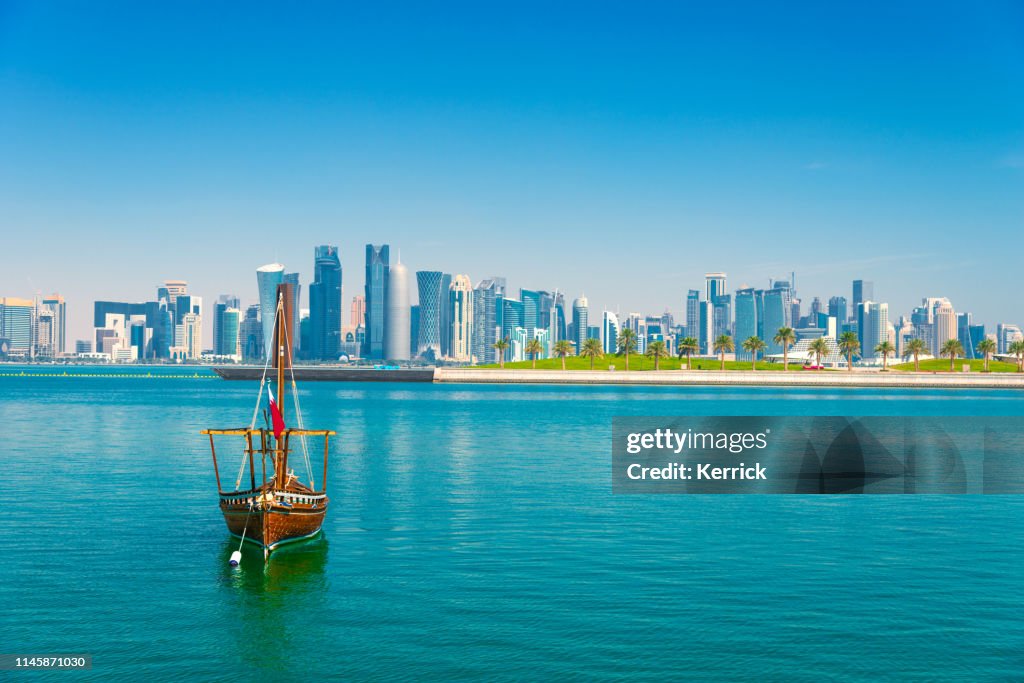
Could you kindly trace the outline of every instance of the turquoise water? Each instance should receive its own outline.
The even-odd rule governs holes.
[[[258,552],[248,551],[239,570],[227,566],[232,542],[219,515],[207,442],[197,431],[206,426],[241,426],[251,414],[255,385],[202,378],[0,377],[0,422],[4,427],[0,652],[92,653],[92,672],[17,674],[17,679],[106,680],[295,680],[311,675],[329,679],[650,680],[1019,680],[1024,674],[1024,498],[993,496],[612,496],[609,441],[612,415],[831,414],[1024,415],[1024,394],[999,391],[932,391],[341,384],[306,384],[301,393],[307,426],[339,429],[329,480],[332,503],[322,540],[280,550],[265,569]]]

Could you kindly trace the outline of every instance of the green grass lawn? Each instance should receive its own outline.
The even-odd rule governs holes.
[[[929,359],[920,361],[920,372],[950,372],[950,360],[946,359]],[[965,363],[970,364],[972,373],[984,371],[984,360],[974,360],[956,359],[954,363],[954,372],[958,373],[962,372],[962,367]],[[991,360],[989,364],[989,372],[1016,372],[1017,368],[1016,364]],[[910,362],[890,365],[891,370],[914,372],[914,363]]]
[[[593,369],[607,371],[610,365],[614,365],[616,371],[625,371],[625,358],[617,355],[607,355],[601,358],[594,359]],[[654,359],[638,354],[630,354],[629,371],[654,371]],[[591,370],[590,358],[570,356],[565,359],[566,370]],[[693,360],[692,369],[701,370],[720,370],[720,361],[704,358]],[[561,358],[537,360],[536,369],[562,370]],[[664,358],[659,361],[659,370],[680,370],[680,358]],[[726,361],[725,370],[751,370],[752,363],[748,361]],[[532,369],[532,361],[506,362],[505,369]],[[759,360],[757,370],[771,370],[782,371],[782,363],[767,363]],[[802,371],[798,365],[790,362],[789,371]],[[497,364],[477,366],[483,368],[499,368]]]

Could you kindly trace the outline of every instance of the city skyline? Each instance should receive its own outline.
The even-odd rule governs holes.
[[[884,282],[880,283],[861,278],[847,279],[846,291],[806,293],[799,272],[795,271],[765,278],[763,283],[754,285],[745,280],[734,280],[728,270],[712,272],[706,270],[687,283],[697,287],[688,286],[681,290],[678,304],[661,310],[648,305],[628,308],[597,302],[588,306],[592,322],[599,322],[602,311],[614,312],[620,322],[630,315],[659,316],[669,312],[681,325],[687,325],[688,315],[687,292],[699,291],[700,301],[705,301],[713,281],[725,284],[727,277],[729,283],[723,291],[727,298],[745,290],[770,290],[773,281],[787,282],[795,275],[797,293],[804,313],[810,313],[813,300],[820,299],[820,303],[836,297],[845,298],[845,319],[856,320],[856,308],[853,302],[857,292],[857,281],[874,290],[887,290]],[[289,279],[300,283],[299,310],[309,312],[311,307],[307,292],[314,276],[318,247],[310,246],[309,268],[293,268],[289,265],[275,262],[249,269],[250,284],[238,283],[222,292],[199,292],[192,279],[160,280],[149,289],[158,292],[169,283],[187,284],[190,296],[212,302],[229,296],[237,298],[240,316],[250,306],[265,307],[267,302],[261,300],[258,277],[253,277],[254,270],[259,276],[269,267],[283,280],[287,269]],[[66,350],[71,351],[76,341],[92,339],[95,331],[94,301],[84,302],[88,320],[79,330],[75,326],[76,297],[44,290],[35,295],[44,301],[55,295],[62,297],[66,334]],[[571,316],[574,300],[579,297],[590,299],[582,293],[590,288],[582,287],[577,294],[552,287],[545,282],[520,285],[499,274],[483,275],[456,267],[450,274],[466,273],[474,288],[483,280],[498,277],[505,281],[506,298],[517,299],[521,290],[529,291],[538,288],[556,291],[566,297],[566,313]],[[351,309],[354,296],[365,297],[363,282],[354,279],[354,274],[363,272],[362,265],[347,264],[339,248],[333,255],[339,259],[339,267],[346,272],[341,289],[341,327],[351,326]],[[898,296],[900,300],[910,298],[912,303],[904,309],[892,304],[888,296],[870,296],[866,300],[887,305],[890,321],[895,322],[901,317],[911,318],[913,311],[925,300],[934,300],[934,293],[923,293],[916,296]],[[976,313],[974,307],[949,297],[941,297],[954,302],[957,313],[970,312],[975,323],[984,324],[991,332],[1000,324],[1024,325],[1024,320],[1005,316],[987,319]],[[428,269],[407,267],[407,290],[409,305],[418,306],[417,274],[421,272],[441,272]],[[202,348],[215,349],[213,317],[202,328]],[[150,294],[134,298],[122,293],[98,301],[121,301],[133,304],[142,304],[155,298]],[[34,297],[0,292],[1,296],[29,301]],[[725,314],[730,322],[736,323],[736,311]],[[383,247],[398,248],[385,242]]]
[[[859,6],[856,14],[826,6],[717,8],[656,5],[629,15],[590,5],[545,6],[543,22],[481,6],[440,13],[408,5],[381,17],[356,6],[249,12],[230,8],[80,7],[23,3],[0,8],[0,225],[4,236],[0,293],[21,297],[59,292],[68,299],[69,338],[84,336],[94,300],[147,299],[162,277],[183,277],[208,300],[248,285],[252,266],[280,261],[312,282],[309,245],[336,244],[348,269],[346,306],[360,283],[360,254],[366,242],[402,245],[408,269],[505,276],[513,289],[545,286],[614,311],[675,312],[708,269],[724,269],[733,283],[760,287],[795,270],[803,296],[847,294],[850,278],[873,280],[892,311],[909,311],[922,297],[941,294],[989,324],[1024,320],[1024,301],[1014,296],[1024,199],[1024,9],[1011,2],[976,8],[931,4],[926,12],[880,4]]]

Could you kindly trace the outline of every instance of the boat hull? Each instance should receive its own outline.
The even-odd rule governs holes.
[[[263,509],[255,508],[250,512],[249,508],[226,507],[222,510],[229,533],[261,546],[268,551],[287,543],[314,537],[320,532],[326,512],[326,499],[324,504],[314,509],[291,507],[269,506]]]

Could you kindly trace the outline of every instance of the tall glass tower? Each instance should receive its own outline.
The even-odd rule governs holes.
[[[411,319],[412,313],[409,300],[409,285],[407,268],[399,261],[389,268],[385,314],[384,357],[390,360],[406,360],[410,359],[411,339]]]
[[[575,344],[576,355],[579,354],[588,336],[588,326],[589,304],[586,296],[581,296],[574,301],[573,306],[573,325],[575,338],[572,340]]]
[[[443,312],[443,303],[446,303],[447,288],[443,288],[444,274],[439,271],[417,271],[416,275],[419,300],[419,323],[417,336],[416,355],[432,354],[435,359],[440,358],[442,354],[442,331],[443,319],[448,318]]]
[[[337,360],[340,352],[342,309],[342,269],[337,246],[329,245],[316,246],[314,252],[314,279],[310,287],[310,331],[308,355],[311,359],[324,360]]]
[[[366,326],[363,357],[378,361],[384,358],[385,350],[386,311],[389,279],[389,245],[385,244],[378,246],[367,244],[366,249],[365,300],[365,318]]]
[[[262,266],[257,269],[257,281],[260,305],[260,316],[263,330],[264,352],[264,358],[269,356],[273,342],[273,335],[277,302],[276,298],[277,286],[284,282],[284,265],[277,263],[273,263]]]

